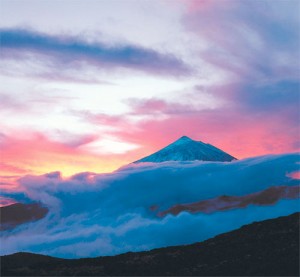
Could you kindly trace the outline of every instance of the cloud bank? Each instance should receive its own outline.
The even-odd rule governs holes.
[[[128,251],[137,251],[172,245],[191,243],[205,239],[255,221],[286,215],[300,210],[299,199],[288,200],[283,198],[273,205],[250,205],[246,207],[208,214],[182,212],[176,215],[168,215],[162,218],[157,216],[157,212],[165,210],[177,204],[194,202],[218,197],[224,195],[241,196],[261,191],[274,186],[292,186],[299,185],[299,180],[289,177],[299,170],[299,156],[295,154],[265,156],[227,163],[193,162],[169,162],[158,164],[130,165],[110,174],[81,173],[64,180],[58,171],[40,176],[26,176],[18,180],[19,188],[15,193],[7,191],[3,196],[30,201],[38,201],[49,208],[49,214],[42,220],[20,226],[12,231],[3,232],[1,236],[1,255],[21,251],[29,251],[63,257],[80,257],[118,254]],[[158,207],[155,212],[150,208],[154,206]]]

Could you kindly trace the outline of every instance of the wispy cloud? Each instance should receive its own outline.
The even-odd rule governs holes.
[[[1,29],[1,56],[3,60],[3,86],[5,91],[0,98],[2,129],[7,134],[15,130],[14,150],[6,151],[8,163],[20,167],[11,159],[23,159],[22,164],[31,164],[32,157],[38,157],[39,163],[48,165],[50,150],[57,160],[75,160],[79,150],[89,150],[91,156],[84,158],[94,160],[94,154],[103,152],[103,145],[98,141],[109,136],[112,141],[129,144],[140,145],[139,149],[118,156],[118,161],[112,158],[116,167],[151,153],[183,135],[208,142],[239,158],[265,154],[294,152],[299,150],[298,134],[299,102],[299,83],[298,72],[300,58],[298,1],[289,0],[277,2],[266,0],[256,2],[229,0],[181,0],[163,2],[171,19],[167,25],[160,13],[160,1],[154,1],[146,7],[143,2],[139,3],[139,9],[135,11],[133,3],[124,6],[121,13],[116,12],[113,4],[97,3],[94,10],[88,6],[84,7],[85,13],[93,14],[92,25],[86,25],[78,19],[82,11],[75,7],[68,11],[69,20],[81,28],[66,28],[62,34],[49,20],[38,29],[44,32],[15,27]],[[38,17],[30,18],[31,8],[19,5],[18,14],[26,21],[28,25],[37,28]],[[30,133],[43,133],[42,139],[22,140],[24,128]],[[108,156],[96,155],[103,167],[96,167],[102,172],[108,169],[104,165]],[[145,29],[139,28],[130,33],[132,26],[140,24],[142,18],[146,19]],[[21,26],[19,16],[8,22],[5,26]],[[109,15],[101,18],[103,24],[96,24],[98,10]],[[59,7],[53,5],[53,10],[46,15],[54,19]],[[43,11],[46,5],[40,3],[35,5],[38,11]],[[119,25],[113,40],[108,33],[114,30]],[[102,34],[106,42],[96,38],[95,34]],[[45,171],[63,169],[52,166]],[[152,29],[159,29],[159,23],[165,31],[161,32]],[[147,12],[151,7],[154,12],[146,16]],[[19,78],[31,74],[34,78]],[[103,34],[103,30],[106,23],[109,27]],[[79,147],[90,142],[90,147]],[[190,76],[191,67],[196,70]],[[21,153],[13,157],[9,153]],[[90,162],[81,165],[91,167]],[[183,75],[189,77],[176,80]],[[75,11],[78,17],[72,17]],[[127,20],[133,24],[126,25]]]
[[[300,26],[300,19],[298,13],[300,7],[298,1],[291,0],[276,2],[267,0],[261,1],[241,1],[229,0],[219,1],[215,0],[207,1],[192,1],[188,0],[184,1],[189,8],[183,21],[187,29],[206,42],[206,47],[201,51],[199,51],[199,57],[220,69],[233,74],[235,79],[248,79],[248,81],[280,80],[284,78],[297,78],[297,72],[299,65],[300,54],[299,50],[300,42],[300,36],[298,30]]]
[[[155,74],[172,75],[177,76],[189,74],[191,71],[183,61],[170,54],[160,53],[154,50],[132,45],[107,45],[97,42],[88,42],[78,37],[74,37],[62,35],[55,36],[24,29],[1,29],[0,33],[1,39],[1,57],[11,59],[28,56],[28,54],[33,55],[38,55],[39,59],[45,60],[44,66],[48,66],[64,68],[73,67],[82,67],[86,64],[102,69],[124,68],[137,70]]]
[[[168,144],[182,135],[187,135],[199,140],[213,144],[234,156],[242,158],[269,153],[283,153],[300,151],[297,138],[298,128],[297,119],[300,115],[298,106],[299,100],[299,89],[300,85],[297,80],[288,80],[279,82],[266,82],[262,84],[254,84],[243,82],[227,85],[206,87],[206,93],[218,98],[221,104],[212,109],[197,104],[197,98],[201,97],[201,88],[193,88],[190,93],[184,93],[180,99],[147,98],[131,98],[126,101],[130,108],[129,113],[111,116],[103,114],[81,113],[80,116],[93,123],[106,125],[112,127],[107,132],[123,140],[142,145],[144,150],[143,155],[148,154]]]

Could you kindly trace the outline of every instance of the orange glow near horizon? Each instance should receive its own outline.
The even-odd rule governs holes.
[[[30,159],[30,155],[28,156],[24,156],[18,160],[11,161],[5,166],[1,165],[0,175],[17,175],[19,176],[27,174],[31,174],[38,175],[55,171],[59,171],[66,177],[71,176],[77,173],[86,171],[98,173],[102,173],[111,172],[115,170],[123,165],[122,161],[114,159],[103,159],[90,155],[74,154],[73,156],[69,154],[55,153],[45,152],[41,152],[38,158],[37,157],[34,161]],[[42,159],[49,158],[46,160]]]
[[[0,172],[1,176],[20,176],[28,174],[38,175],[56,171],[60,171],[65,178],[75,174],[88,171],[98,173],[106,173],[111,172],[125,165],[154,152],[174,141],[171,137],[152,135],[161,133],[153,128],[150,124],[147,129],[147,133],[140,134],[141,138],[137,137],[136,139],[144,142],[143,147],[129,151],[123,154],[114,154],[98,155],[82,151],[80,147],[68,146],[59,142],[50,141],[48,138],[40,135],[31,137],[30,139],[23,140],[10,138],[5,144],[2,151],[2,162],[0,165]],[[236,132],[235,136],[213,136],[210,134],[203,139],[203,142],[212,144],[239,159],[268,154],[278,154],[288,152],[283,146],[282,142],[287,141],[289,137],[282,137],[280,144],[270,136],[266,136],[263,128],[256,128],[255,134],[251,129],[240,132]],[[268,145],[272,145],[274,149],[267,150]],[[178,138],[176,134],[170,134],[170,136]],[[176,122],[167,122],[171,126]],[[124,133],[124,141],[128,140]],[[250,141],[243,138],[251,137]],[[190,137],[195,140],[196,135]],[[142,138],[147,136],[147,140]],[[264,140],[264,144],[259,143]]]
[[[102,157],[84,152],[76,148],[70,147],[58,142],[49,141],[47,138],[40,136],[25,140],[10,139],[10,141],[6,143],[1,151],[1,156],[2,162],[0,166],[0,174],[6,176],[21,176],[27,174],[42,174],[55,171],[60,171],[65,177],[81,172],[87,171],[99,173],[110,172],[123,165],[127,160],[126,156],[123,155],[121,159],[115,155],[110,156],[106,155]]]
[[[4,63],[0,75],[1,84],[0,99],[0,178],[5,177],[4,183],[12,181],[14,177],[29,174],[39,175],[58,170],[65,177],[82,172],[108,173],[157,151],[185,135],[194,140],[210,144],[239,159],[270,154],[294,153],[299,151],[299,79],[297,75],[300,41],[296,31],[300,23],[293,3],[286,3],[282,6],[275,4],[245,4],[241,1],[201,0],[154,1],[118,1],[121,8],[117,9],[115,1],[92,1],[93,5],[85,5],[87,20],[79,20],[83,6],[76,5],[64,10],[65,15],[59,19],[57,11],[58,5],[39,4],[34,6],[37,15],[43,15],[47,9],[47,20],[42,16],[32,16],[32,9],[26,3],[3,5],[3,23],[0,29],[1,43],[1,57]],[[142,23],[144,28],[131,28]]]

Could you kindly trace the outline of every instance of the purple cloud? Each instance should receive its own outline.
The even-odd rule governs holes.
[[[191,70],[185,65],[183,61],[171,54],[165,54],[154,51],[154,50],[132,45],[126,45],[110,46],[97,42],[87,42],[80,38],[68,36],[57,36],[40,33],[31,30],[17,29],[0,29],[1,43],[1,58],[12,58],[21,57],[26,54],[42,55],[42,59],[47,59],[53,62],[56,67],[59,65],[63,68],[74,66],[84,66],[85,63],[101,68],[125,68],[143,71],[154,74],[173,75],[178,76],[190,74]]]
[[[300,7],[298,1],[270,1],[266,0],[262,1],[244,1],[226,0],[222,1],[212,0],[204,4],[202,1],[194,1],[195,8],[189,10],[183,21],[186,28],[194,33],[206,42],[207,47],[200,53],[200,58],[228,72],[232,72],[238,78],[250,81],[259,80],[274,80],[279,81],[284,78],[298,78],[298,72],[300,56],[300,35],[298,31],[300,26],[300,19],[298,13]]]

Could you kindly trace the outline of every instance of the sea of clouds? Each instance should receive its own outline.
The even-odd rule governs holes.
[[[157,164],[132,164],[109,174],[82,173],[63,179],[59,172],[55,172],[39,176],[26,175],[18,180],[20,190],[13,192],[2,192],[3,196],[24,202],[40,202],[50,210],[47,216],[39,221],[24,224],[12,230],[1,232],[0,251],[1,255],[22,251],[38,253],[67,258],[90,257],[105,255],[113,255],[130,251],[141,251],[166,246],[187,244],[204,240],[253,222],[290,214],[300,210],[299,199],[283,199],[272,205],[250,205],[245,208],[214,212],[210,214],[181,212],[177,215],[169,215],[158,218],[157,213],[179,203],[190,203],[213,198],[224,195],[240,196],[261,191],[273,186],[299,186],[299,180],[291,177],[293,173],[299,171],[299,154],[285,154],[256,157],[228,163],[214,162],[168,162]]]

